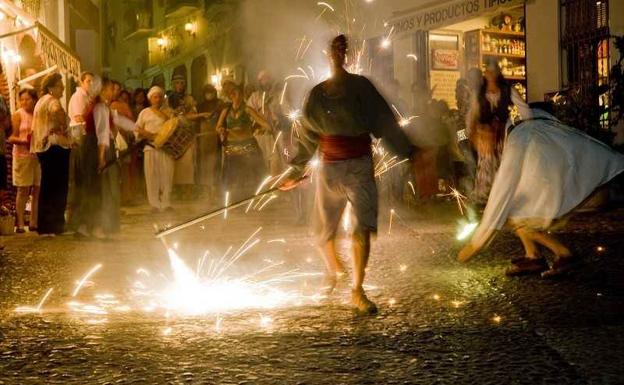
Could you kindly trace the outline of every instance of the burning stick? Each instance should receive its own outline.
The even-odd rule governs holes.
[[[164,229],[158,230],[155,236],[161,240],[166,236],[174,233],[178,231],[196,224],[219,215],[227,210],[235,209],[244,205],[256,198],[264,196],[280,191],[280,187],[273,187],[263,192],[249,197],[248,197],[233,203],[209,212],[174,226]],[[305,176],[298,179],[297,182],[301,181],[306,178]]]

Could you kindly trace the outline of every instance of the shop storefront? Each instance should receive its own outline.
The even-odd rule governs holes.
[[[504,76],[526,97],[527,83],[527,72],[525,26],[525,0],[456,0],[439,5],[416,9],[409,12],[395,12],[394,17],[389,24],[393,31],[392,46],[394,63],[392,68],[394,78],[398,80],[405,100],[413,99],[416,89],[429,88],[433,98],[446,101],[452,109],[456,105],[455,94],[456,83],[472,68],[483,69],[488,62],[495,62],[499,65]]]

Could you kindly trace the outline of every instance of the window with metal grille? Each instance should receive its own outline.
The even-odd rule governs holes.
[[[604,87],[605,92],[599,91],[601,86],[608,86],[609,78],[609,7],[608,0],[560,0],[561,12],[562,83],[564,88],[592,99],[588,105],[608,106],[608,87]],[[602,128],[608,128],[608,114],[603,114],[600,118]]]

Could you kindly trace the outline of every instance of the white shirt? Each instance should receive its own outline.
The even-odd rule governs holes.
[[[157,134],[160,130],[165,121],[165,119],[154,111],[151,107],[144,109],[140,112],[136,122],[136,127],[144,130],[150,133]],[[144,151],[150,151],[155,149],[150,146],[145,146]]]
[[[58,145],[70,149],[71,141],[68,137],[50,133],[51,130],[56,130],[62,127],[66,128],[66,116],[59,100],[48,94],[46,94],[38,100],[34,108],[33,117],[31,147],[31,152],[36,153],[44,152],[49,149],[51,145]]]
[[[91,99],[87,91],[85,91],[82,87],[78,87],[75,92],[71,97],[68,106],[68,114],[70,118],[70,125],[74,125],[81,124],[76,121],[76,116],[80,116],[85,117]]]
[[[117,111],[112,111],[106,103],[100,102],[94,106],[93,114],[96,134],[98,141],[98,145],[103,145],[108,147],[112,138],[112,133],[110,125],[111,119],[111,113],[112,115],[112,121],[115,126],[126,131],[133,131],[135,127],[134,123],[129,119],[117,113]]]
[[[271,126],[275,126],[279,122],[279,117],[285,109],[284,106],[280,105],[280,99],[281,95],[274,86],[270,91],[264,91],[260,90],[253,92],[247,101],[247,104],[263,116]]]

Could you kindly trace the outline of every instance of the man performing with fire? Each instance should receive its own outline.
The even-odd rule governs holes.
[[[297,152],[291,164],[296,172],[285,182],[283,189],[290,189],[297,186],[298,176],[304,173],[304,168],[319,149],[320,164],[317,174],[315,211],[319,244],[326,262],[328,294],[333,292],[339,275],[345,273],[336,251],[336,235],[340,220],[347,203],[351,203],[352,213],[353,284],[352,289],[352,304],[360,314],[375,314],[378,308],[366,295],[362,287],[370,251],[370,239],[377,229],[378,198],[374,175],[371,141],[371,135],[382,140],[383,146],[400,157],[407,157],[411,155],[412,148],[397,123],[389,106],[370,81],[364,77],[349,73],[344,68],[348,47],[347,38],[342,34],[332,40],[330,57],[332,68],[332,77],[312,88],[304,108],[304,124],[298,135]]]

